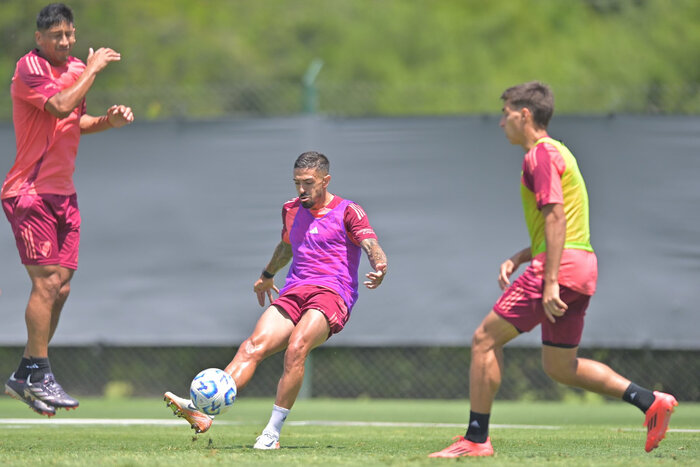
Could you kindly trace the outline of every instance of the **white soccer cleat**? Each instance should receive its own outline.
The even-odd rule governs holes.
[[[175,416],[185,419],[197,433],[204,433],[210,428],[214,417],[205,414],[196,409],[190,400],[181,398],[170,392],[166,392],[164,395],[164,400],[166,401],[166,405],[172,409]]]
[[[274,433],[269,431],[264,431],[261,435],[256,438],[256,442],[253,449],[266,450],[271,450],[280,449],[279,434]]]

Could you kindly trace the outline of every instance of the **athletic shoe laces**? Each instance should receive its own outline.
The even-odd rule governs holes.
[[[51,373],[47,373],[44,377],[42,384],[47,392],[52,395],[56,396],[60,396],[65,395],[65,392],[59,383],[55,379],[54,375]]]

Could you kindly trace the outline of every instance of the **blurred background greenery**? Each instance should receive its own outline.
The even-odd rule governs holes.
[[[101,112],[103,107],[117,102],[130,104],[141,118],[207,118],[236,115],[285,115],[316,111],[331,115],[429,115],[497,113],[500,91],[512,84],[537,79],[553,85],[559,114],[656,113],[700,114],[700,60],[696,59],[700,45],[700,3],[696,0],[394,0],[197,0],[121,0],[117,1],[75,0],[67,2],[74,10],[78,41],[73,54],[84,61],[89,47],[109,46],[122,53],[122,61],[102,72],[88,99],[90,112]],[[8,86],[17,60],[34,46],[35,17],[47,0],[0,0],[0,69],[5,91],[0,94],[0,120],[10,121],[11,105]]]

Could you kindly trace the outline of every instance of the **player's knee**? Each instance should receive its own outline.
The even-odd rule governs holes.
[[[59,297],[63,287],[63,285],[59,274],[50,274],[46,276],[34,279],[33,282],[32,293],[34,293],[51,300],[55,300]]]
[[[70,283],[65,283],[67,284],[62,285],[58,293],[58,299],[62,301],[65,301],[68,297],[70,293],[71,290]]]
[[[246,361],[250,361],[261,360],[264,358],[265,352],[264,344],[261,339],[255,336],[251,336],[242,343],[238,350],[237,357],[242,357]]]
[[[543,369],[548,376],[555,381],[564,384],[570,384],[575,374],[575,365],[568,361],[563,361],[543,360]]]
[[[486,351],[493,347],[493,340],[482,326],[479,326],[474,333],[472,337],[472,352]]]
[[[295,340],[290,342],[285,353],[285,366],[289,365],[294,366],[304,365],[306,359],[310,350],[310,346],[302,340]]]

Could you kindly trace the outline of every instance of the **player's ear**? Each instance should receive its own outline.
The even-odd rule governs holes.
[[[36,32],[35,30],[35,41],[37,45],[38,47],[40,42],[41,36],[41,32],[37,30]]]
[[[323,177],[323,186],[325,189],[328,185],[331,179],[331,175],[329,174],[328,174]]]

